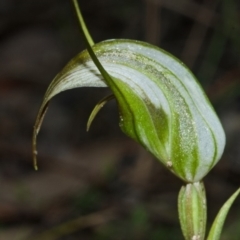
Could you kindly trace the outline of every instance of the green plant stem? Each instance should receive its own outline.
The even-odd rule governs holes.
[[[73,0],[73,2],[77,15],[79,21],[81,26],[81,29],[83,33],[84,37],[86,37],[87,40],[90,45],[93,46],[94,44],[94,42],[87,28],[84,20],[81,13],[80,8],[78,4],[78,1],[77,0]]]
[[[80,26],[80,30],[83,36],[83,39],[87,47],[87,49],[93,61],[108,85],[115,85],[111,77],[103,67],[101,63],[99,61],[92,48],[93,42],[87,29],[83,19],[82,16],[77,0],[72,0],[79,20]]]
[[[72,0],[79,20],[80,26],[80,30],[83,36],[83,39],[85,43],[90,56],[91,56],[92,60],[100,72],[102,76],[106,82],[109,87],[116,89],[118,89],[117,85],[116,85],[112,79],[112,78],[104,68],[98,59],[94,52],[92,48],[92,44],[90,44],[94,41],[92,41],[90,36],[83,20],[77,0]],[[115,94],[116,96],[116,91]],[[90,39],[89,38],[90,37]]]

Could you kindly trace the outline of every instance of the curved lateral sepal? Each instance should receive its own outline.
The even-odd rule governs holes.
[[[89,131],[90,127],[92,123],[92,122],[98,113],[105,104],[111,100],[115,98],[113,94],[112,94],[110,95],[109,95],[100,100],[96,105],[92,111],[89,117],[87,124],[86,130]]]

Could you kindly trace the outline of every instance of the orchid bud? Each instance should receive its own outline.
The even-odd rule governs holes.
[[[200,181],[195,183],[190,183],[182,187],[179,194],[178,201],[178,205],[179,217],[182,230],[185,240],[205,240],[205,235],[206,221],[207,219],[206,214],[207,210],[206,197],[204,186]]]

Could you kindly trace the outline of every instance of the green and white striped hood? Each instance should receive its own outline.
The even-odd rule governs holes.
[[[41,124],[47,104],[51,98],[60,92],[77,87],[110,87],[118,103],[120,116],[120,126],[123,132],[141,144],[177,176],[187,182],[195,182],[201,180],[221,158],[225,144],[225,135],[221,124],[205,94],[196,79],[184,64],[170,54],[159,48],[143,42],[128,40],[109,40],[94,45],[93,49],[98,59],[106,71],[111,77],[110,81],[103,78],[86,50],[71,60],[67,65],[56,77],[50,85],[47,91],[37,119],[35,137]]]

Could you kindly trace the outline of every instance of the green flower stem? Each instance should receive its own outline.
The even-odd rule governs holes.
[[[78,19],[80,23],[81,29],[83,33],[83,36],[86,37],[87,40],[90,45],[93,46],[94,44],[94,42],[87,28],[84,20],[81,13],[80,8],[78,4],[77,0],[73,0],[73,2],[77,15]]]
[[[186,185],[181,188],[178,199],[178,206],[179,216],[181,227],[185,240],[204,240],[207,217],[206,213],[207,209],[206,202],[206,196],[204,186],[202,182],[197,182],[195,183],[191,183]]]
[[[72,0],[79,20],[80,26],[80,30],[82,34],[84,42],[85,42],[87,49],[92,60],[98,69],[108,85],[115,85],[112,80],[110,75],[108,73],[104,68],[98,59],[93,50],[92,47],[94,44],[94,43],[88,31],[82,16],[77,0]]]

